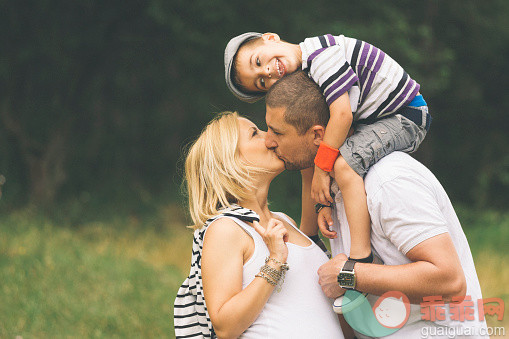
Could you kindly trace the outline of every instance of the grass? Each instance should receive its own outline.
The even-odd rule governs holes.
[[[473,210],[463,207],[456,209],[459,216],[473,255],[483,295],[483,298],[491,298],[495,297],[502,298],[505,304],[505,315],[502,321],[496,320],[494,316],[486,316],[488,326],[497,327],[502,326],[506,328],[506,335],[509,335],[509,318],[506,311],[509,307],[509,252],[507,252],[509,241],[509,212],[503,213],[489,210],[485,211]]]
[[[178,288],[187,274],[189,267],[192,232],[184,227],[182,212],[173,206],[158,208],[155,216],[140,219],[132,216],[121,217],[105,222],[89,222],[71,227],[62,222],[51,221],[30,210],[16,212],[0,217],[0,338],[31,337],[44,338],[78,337],[95,338],[173,338],[173,312],[172,305]],[[480,212],[459,208],[459,213],[475,259],[484,297],[501,297],[508,304],[509,269],[507,265],[509,255],[506,251],[509,238],[509,214],[486,211]],[[502,323],[487,317],[491,326],[508,326],[507,316]]]
[[[129,218],[104,224],[98,222],[72,228],[53,224],[43,219],[25,212],[12,214],[0,220],[0,338],[12,338],[16,336],[44,338],[77,337],[84,338],[173,338],[173,302],[177,290],[188,270],[191,236],[181,222],[174,222],[171,228],[160,224],[143,226],[139,219]]]

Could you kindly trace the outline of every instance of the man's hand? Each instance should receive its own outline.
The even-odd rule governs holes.
[[[331,179],[329,173],[323,170],[317,166],[315,166],[314,174],[313,176],[311,190],[311,197],[317,202],[326,205],[328,205],[333,202],[333,200],[330,194],[330,187]]]
[[[318,214],[318,225],[320,230],[323,235],[324,236],[330,239],[333,239],[337,237],[337,233],[334,231],[332,231],[328,228],[333,225],[332,212],[332,208],[328,207],[323,207]]]
[[[345,254],[341,253],[336,256],[323,265],[318,269],[319,280],[322,290],[327,297],[332,298],[336,298],[345,293],[345,290],[340,287],[337,280],[338,275],[345,263],[348,259]]]

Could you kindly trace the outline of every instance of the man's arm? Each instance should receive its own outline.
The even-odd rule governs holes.
[[[388,291],[400,291],[406,294],[412,302],[420,303],[424,296],[441,295],[446,301],[457,295],[461,296],[466,293],[466,283],[464,273],[454,245],[448,232],[447,221],[442,212],[435,193],[437,183],[431,182],[418,176],[403,173],[390,181],[384,181],[381,186],[368,192],[368,201],[373,226],[403,254],[412,262],[407,264],[393,266],[356,263],[355,274],[357,278],[357,289],[364,292],[380,295]],[[333,286],[333,282],[346,260],[346,256],[340,254],[323,267],[321,278],[331,298],[341,293],[339,288]]]
[[[354,268],[359,277],[358,289],[378,295],[388,290],[400,291],[406,294],[412,302],[422,303],[422,297],[428,296],[441,295],[446,302],[450,302],[453,296],[466,296],[466,279],[458,256],[449,234],[444,233],[423,241],[408,252],[406,256],[414,262],[408,264],[395,266],[370,265],[366,266],[362,264]],[[385,287],[381,288],[382,283]]]
[[[318,234],[318,228],[317,217],[316,213],[314,209],[314,202],[311,196],[311,183],[313,176],[313,167],[301,170],[302,182],[302,209],[300,227],[301,231],[308,236],[314,236]]]
[[[380,296],[387,291],[400,291],[407,295],[411,303],[421,303],[423,297],[428,296],[441,295],[446,303],[454,296],[464,296],[466,292],[466,282],[462,267],[451,239],[448,233],[443,233],[422,242],[410,250],[406,256],[414,262],[408,264],[392,266],[359,263],[355,264],[356,286],[357,290]],[[347,259],[346,255],[340,254],[319,268],[320,283],[326,295],[331,298],[335,298],[344,292],[337,283],[337,276]]]
[[[311,183],[314,171],[313,166],[307,169],[301,170],[302,182],[302,210],[301,217],[300,230],[305,234],[325,252],[330,259],[330,253],[318,234],[318,217],[315,211],[313,198],[312,200],[311,195]]]

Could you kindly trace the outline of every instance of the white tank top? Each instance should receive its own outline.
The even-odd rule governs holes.
[[[281,292],[274,290],[272,294],[256,320],[239,338],[293,338],[318,338],[322,339],[333,338],[344,338],[338,319],[332,308],[332,301],[324,295],[318,282],[317,268],[329,260],[324,252],[311,240],[306,236],[282,213],[274,213],[279,217],[287,222],[310,241],[311,245],[304,247],[287,242],[288,250],[288,257],[287,262],[290,268],[286,273]],[[243,288],[250,284],[265,263],[265,258],[270,254],[262,238],[252,227],[236,218],[231,218],[253,238],[255,246],[253,256],[243,265]]]

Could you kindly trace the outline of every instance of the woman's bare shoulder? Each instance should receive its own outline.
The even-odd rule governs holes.
[[[212,240],[223,241],[226,243],[231,240],[236,241],[247,235],[240,225],[237,224],[232,218],[228,217],[222,217],[215,220],[209,225],[205,235],[205,239]]]
[[[296,224],[295,220],[285,213],[281,212],[272,212],[272,213],[277,215],[277,213],[278,213],[283,216],[287,218],[292,224],[298,227],[297,222]]]

